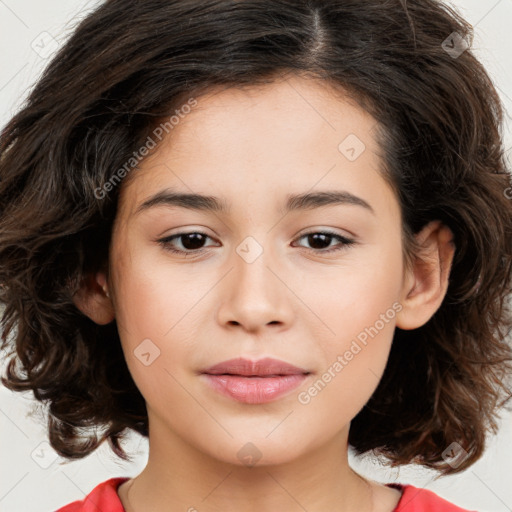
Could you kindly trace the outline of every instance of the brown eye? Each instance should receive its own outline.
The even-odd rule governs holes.
[[[299,240],[305,238],[311,247],[309,249],[315,252],[322,253],[329,253],[345,249],[350,246],[355,244],[354,240],[348,238],[332,232],[326,231],[314,232],[307,233],[298,238]],[[326,248],[330,247],[332,242],[337,240],[339,243],[331,248],[326,250]]]
[[[158,240],[159,243],[168,251],[182,254],[193,253],[199,253],[205,250],[204,242],[211,237],[201,232],[190,232],[188,233],[178,233],[168,237]],[[178,248],[174,248],[177,244]]]

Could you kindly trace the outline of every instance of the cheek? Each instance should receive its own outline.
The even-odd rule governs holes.
[[[163,265],[159,265],[149,262],[142,251],[133,250],[122,255],[114,256],[116,263],[112,273],[116,292],[116,320],[123,350],[128,367],[137,386],[144,397],[160,395],[164,385],[167,391],[172,395],[175,381],[170,377],[177,372],[184,371],[187,360],[187,353],[192,350],[194,337],[189,332],[185,332],[187,326],[193,325],[193,306],[199,299],[200,286],[195,290],[190,284],[190,279],[183,279],[183,273],[172,272]]]
[[[333,274],[326,285],[311,297],[311,309],[321,312],[322,325],[328,325],[328,332],[322,336],[321,344],[324,362],[323,372],[317,381],[303,396],[302,403],[316,402],[315,408],[321,416],[323,421],[329,421],[328,411],[333,410],[349,419],[356,415],[373,393],[381,378],[387,362],[395,328],[396,316],[402,307],[399,302],[402,270],[400,250],[391,247],[388,251],[369,251],[356,262]]]
[[[386,339],[392,337],[396,314],[401,305],[396,302],[400,299],[402,268],[400,251],[396,248],[376,248],[373,250],[361,251],[343,267],[331,269],[320,280],[312,275],[310,280],[307,273],[303,274],[303,294],[308,293],[308,306],[317,313],[323,324],[328,328],[330,335],[324,336],[324,346],[327,352],[331,354],[342,349],[352,340],[358,338],[364,343],[366,329],[370,329],[376,335],[375,329],[382,332]]]
[[[156,343],[165,344],[172,335],[190,321],[190,316],[194,314],[194,307],[205,292],[204,288],[213,284],[204,274],[193,275],[184,271],[179,265],[171,265],[166,262],[165,252],[149,247],[139,247],[135,239],[132,244],[124,244],[133,248],[125,253],[118,252],[115,258],[116,264],[113,272],[116,291],[116,317],[121,323],[120,328],[127,332],[125,338],[131,343],[136,343],[146,338],[154,338]]]
[[[298,397],[302,415],[309,418],[309,427],[320,431],[326,440],[337,432],[342,425],[346,425],[355,417],[368,401],[379,384],[387,362],[394,331],[394,320],[390,319],[388,324],[380,320],[357,330],[351,329],[353,335],[349,334],[348,330],[337,339],[337,343],[329,345],[324,355],[328,362],[323,369],[312,381],[310,386],[301,391]],[[391,307],[388,311],[388,317],[393,316],[395,310]]]

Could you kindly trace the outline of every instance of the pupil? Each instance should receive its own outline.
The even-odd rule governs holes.
[[[331,235],[318,233],[319,234],[314,234],[308,235],[308,242],[312,248],[317,249],[321,249],[329,246]],[[320,238],[320,247],[315,247],[315,244],[318,245],[318,241]],[[326,240],[327,238],[327,243],[322,244],[322,239],[324,243]]]
[[[202,248],[202,243],[204,242],[203,237],[203,235],[199,233],[192,233],[190,234],[184,235],[182,238],[182,243],[186,250],[187,249],[192,250]],[[192,243],[185,242],[188,241],[192,241]]]

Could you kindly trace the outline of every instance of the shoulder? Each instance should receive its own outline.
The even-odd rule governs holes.
[[[433,510],[437,512],[476,512],[461,508],[435,494],[434,492],[423,488],[418,488],[412,485],[406,484],[396,484],[385,484],[389,487],[395,488],[402,491],[402,495],[396,507],[392,512],[429,512]]]
[[[107,510],[110,512],[125,512],[121,502],[117,493],[117,488],[129,478],[119,477],[116,478],[112,478],[97,485],[84,499],[73,502],[57,510],[56,512],[96,512],[99,510]]]

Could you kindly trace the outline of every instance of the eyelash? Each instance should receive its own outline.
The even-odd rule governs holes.
[[[330,249],[325,250],[323,249],[311,249],[305,248],[308,250],[318,254],[328,254],[344,250],[356,243],[356,241],[327,230],[321,231],[313,231],[303,234],[295,240],[299,240],[305,237],[316,234],[326,235],[334,238],[340,241],[340,245]],[[181,250],[172,248],[170,244],[171,241],[188,235],[197,234],[211,239],[206,233],[199,231],[193,231],[191,232],[185,232],[179,233],[157,240],[164,248],[166,250],[170,252],[182,255],[195,255],[203,253],[208,249],[204,248],[193,250]]]

